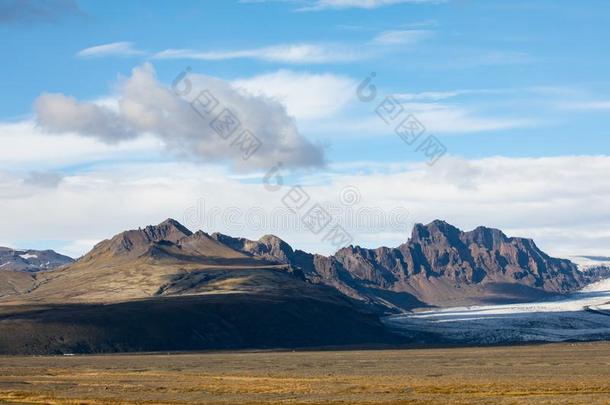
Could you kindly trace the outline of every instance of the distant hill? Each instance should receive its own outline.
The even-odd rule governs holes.
[[[52,250],[46,250],[42,251],[34,250],[17,250],[0,246],[0,271],[17,271],[36,272],[40,271],[51,270],[61,266],[73,263],[74,259],[57,253]]]

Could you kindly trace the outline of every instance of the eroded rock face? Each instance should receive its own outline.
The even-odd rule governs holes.
[[[290,264],[302,270],[311,282],[319,282],[333,286],[351,297],[392,309],[406,309],[405,306],[428,304],[437,305],[528,300],[551,294],[571,292],[583,286],[587,280],[569,260],[551,258],[539,249],[531,239],[509,238],[499,230],[481,227],[469,232],[464,232],[443,221],[435,221],[427,225],[418,224],[414,227],[410,240],[396,248],[367,249],[356,246],[350,246],[339,250],[335,255],[327,257],[295,251],[277,237],[268,236],[256,241],[217,236],[217,240],[231,243],[233,248],[255,256]]]
[[[509,238],[499,230],[481,227],[469,232],[464,232],[442,221],[436,221],[425,226],[420,224],[416,225],[410,240],[398,248],[405,256],[409,256],[408,267],[416,274],[419,270],[429,277],[447,278],[463,284],[478,284],[494,282],[518,283],[531,287],[543,289],[547,291],[563,293],[580,287],[583,281],[575,265],[567,260],[551,258],[539,249],[531,239]]]

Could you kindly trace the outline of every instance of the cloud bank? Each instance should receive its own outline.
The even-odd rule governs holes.
[[[553,158],[492,158],[468,160],[450,157],[441,160],[431,170],[424,164],[377,165],[374,174],[352,174],[355,166],[345,171],[331,165],[332,173],[297,179],[316,202],[340,206],[342,189],[356,185],[360,199],[350,208],[376,207],[387,212],[397,207],[405,208],[410,213],[403,229],[385,233],[360,229],[353,232],[355,243],[370,247],[395,246],[406,241],[411,231],[410,223],[444,219],[464,229],[472,229],[479,225],[498,227],[513,236],[531,237],[548,253],[561,256],[584,254],[609,255],[610,237],[610,156],[566,156]],[[323,253],[332,253],[333,247],[323,242],[304,228],[279,230],[258,227],[256,218],[225,216],[213,212],[215,206],[225,213],[247,213],[258,207],[270,214],[274,209],[283,207],[281,198],[289,189],[289,184],[276,192],[270,192],[259,183],[243,180],[218,167],[182,162],[151,163],[130,161],[121,165],[105,166],[75,174],[66,174],[56,187],[43,187],[55,183],[52,175],[28,174],[21,176],[4,175],[0,168],[0,211],[12,213],[3,220],[4,235],[10,235],[12,245],[35,235],[42,240],[64,240],[81,249],[76,254],[82,254],[95,243],[125,229],[159,222],[170,215],[193,228],[202,227],[209,232],[215,231],[255,238],[267,233],[278,233],[295,247]],[[186,218],[187,212],[201,200],[205,200],[206,212],[214,216],[214,225],[205,226],[202,218]],[[374,164],[362,162],[362,167],[370,169]],[[29,150],[24,144],[22,156]],[[6,144],[0,137],[0,147]]]

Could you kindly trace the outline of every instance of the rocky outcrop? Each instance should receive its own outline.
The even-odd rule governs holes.
[[[219,242],[224,244],[234,249],[248,254],[254,256],[282,263],[291,263],[294,259],[294,251],[290,245],[278,237],[273,235],[266,235],[262,237],[257,241],[254,241],[243,238],[237,238],[219,233],[215,233],[210,236]]]

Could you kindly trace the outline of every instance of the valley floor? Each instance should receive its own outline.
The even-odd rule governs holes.
[[[65,357],[0,357],[0,403],[55,404],[120,404],[143,403],[168,404],[203,403],[417,403],[441,404],[474,402],[496,404],[533,403],[573,404],[610,403],[610,343],[555,344],[503,347],[356,351],[280,352],[85,356]]]

